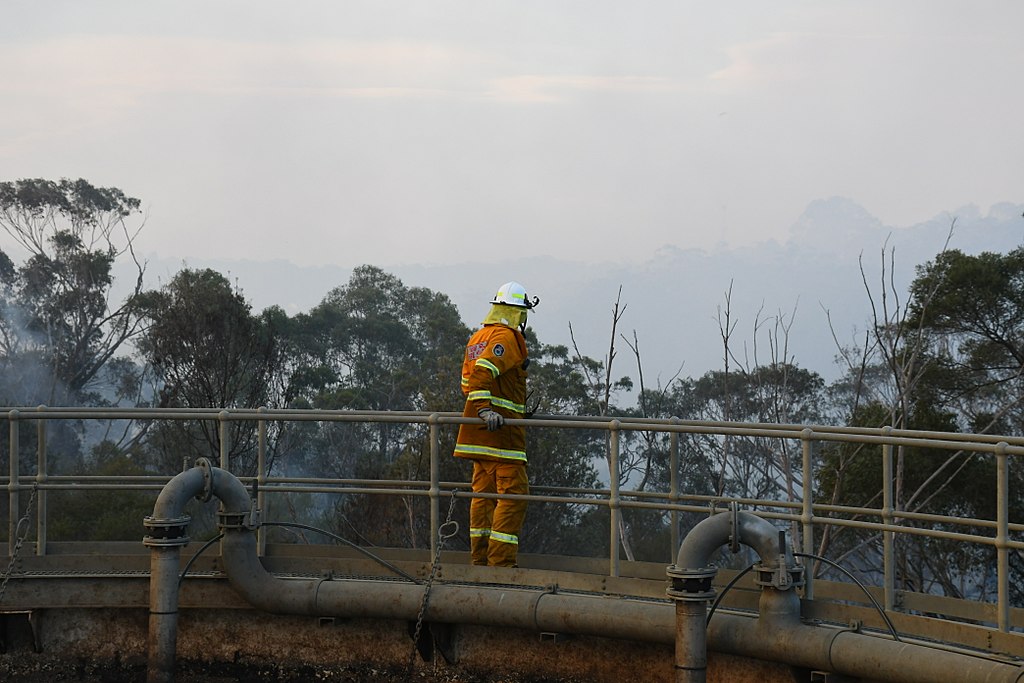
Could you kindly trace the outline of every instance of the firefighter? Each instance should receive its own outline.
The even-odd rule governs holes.
[[[514,281],[501,285],[491,302],[491,307],[479,330],[472,335],[467,344],[462,371],[461,386],[466,398],[463,416],[480,418],[481,423],[461,424],[454,452],[454,456],[473,460],[472,491],[505,494],[529,494],[526,468],[525,427],[505,424],[506,418],[520,419],[526,417],[526,380],[529,361],[524,335],[528,311],[540,302],[538,298],[530,299],[522,285]],[[470,540],[473,565],[516,567],[519,534],[526,511],[526,501],[483,498],[472,498],[470,508]]]

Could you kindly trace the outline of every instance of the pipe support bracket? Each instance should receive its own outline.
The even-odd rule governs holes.
[[[201,472],[202,478],[202,490],[195,495],[195,498],[203,502],[207,502],[212,499],[214,490],[213,473],[213,468],[209,460],[205,457],[201,457],[196,460],[195,467]]]

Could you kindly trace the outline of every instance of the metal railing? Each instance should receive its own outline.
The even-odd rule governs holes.
[[[610,534],[608,576],[620,575],[619,521],[624,509],[654,509],[669,514],[671,550],[680,544],[679,513],[702,513],[734,503],[759,509],[760,516],[799,525],[803,554],[814,555],[816,534],[829,525],[866,530],[882,534],[882,583],[885,610],[897,609],[897,576],[895,540],[902,536],[921,536],[995,548],[997,595],[994,620],[999,631],[1010,631],[1010,553],[1024,551],[1024,524],[1009,520],[1010,460],[1024,455],[1024,439],[989,435],[811,425],[717,422],[607,417],[536,416],[528,420],[508,420],[535,429],[599,430],[607,433],[608,489],[578,489],[536,486],[537,494],[510,497],[531,501],[600,506],[608,509]],[[432,556],[437,550],[442,498],[453,494],[456,485],[440,481],[441,444],[440,430],[443,426],[479,422],[454,413],[294,410],[136,409],[48,408],[9,408],[7,412],[9,473],[0,483],[7,490],[9,515],[8,556],[14,556],[22,513],[21,494],[27,490],[35,493],[35,553],[47,553],[47,492],[58,490],[159,490],[171,476],[100,477],[55,475],[48,471],[47,423],[58,420],[95,421],[211,421],[219,427],[221,468],[229,469],[230,427],[236,421],[257,422],[257,462],[255,478],[258,508],[265,508],[268,494],[296,492],[427,496],[429,502]],[[267,471],[268,425],[277,422],[334,422],[422,424],[429,429],[429,481],[409,481],[271,477]],[[792,500],[700,495],[680,490],[680,439],[691,435],[768,438],[791,441],[800,445],[800,491]],[[899,510],[894,501],[894,448],[908,447],[990,454],[995,458],[995,519],[972,519]],[[882,483],[882,506],[877,508],[815,503],[816,444],[866,444],[880,447],[879,479]],[[627,432],[663,433],[669,435],[669,491],[652,492],[624,489],[620,483],[620,438]],[[36,430],[36,474],[22,475],[21,435],[27,422]],[[814,581],[809,571],[803,597],[813,599]]]

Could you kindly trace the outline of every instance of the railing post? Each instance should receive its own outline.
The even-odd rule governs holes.
[[[9,527],[8,538],[9,547],[8,554],[13,557],[15,550],[17,531],[17,526],[20,516],[19,483],[19,458],[20,442],[19,438],[20,432],[19,418],[20,414],[18,410],[9,410],[8,416],[9,426],[9,482],[8,486],[9,498]]]
[[[433,412],[428,418],[430,448],[429,452],[430,484],[429,490],[430,542],[430,557],[435,559],[439,542],[440,512],[439,504],[440,496],[440,473],[439,456],[440,452],[438,414]]]
[[[802,511],[801,515],[802,531],[802,548],[804,554],[809,555],[814,553],[813,498],[814,492],[813,479],[812,440],[813,430],[806,428],[801,432],[802,452]],[[805,580],[804,595],[805,599],[813,599],[813,586],[814,572],[805,570],[804,575]],[[812,563],[808,561],[809,565],[813,568]]]
[[[220,411],[218,415],[219,425],[220,455],[220,468],[226,471],[230,471],[229,462],[230,442],[229,444],[230,434],[230,415],[229,411],[225,409]]]
[[[47,474],[46,421],[40,418],[37,422],[37,470],[36,481],[38,485],[37,494],[37,509],[36,556],[42,556],[46,554],[47,535],[46,531],[47,521],[47,493],[43,486],[46,482]],[[40,405],[37,409],[40,413],[46,410],[46,405]]]
[[[674,431],[670,433],[670,490],[669,501],[673,506],[679,503],[679,483],[678,479],[679,463],[679,433]],[[670,562],[674,561],[680,545],[678,521],[679,517],[678,511],[673,509],[670,513],[670,539],[671,549],[669,558]],[[674,416],[670,419],[673,425],[679,425],[679,418]]]
[[[266,509],[266,503],[265,486],[267,477],[266,466],[267,436],[267,421],[261,418],[258,422],[257,461],[257,498],[256,502],[257,508],[265,513]],[[261,524],[257,530],[257,553],[260,557],[265,555],[267,538],[266,540],[265,527]],[[267,409],[262,406],[257,409],[257,413],[264,413]]]
[[[884,610],[890,611],[895,609],[895,579],[894,532],[886,530],[882,532],[883,538],[883,571],[884,593]],[[883,497],[882,520],[886,526],[892,525],[894,521],[893,463],[892,444],[884,443],[882,453],[882,475]],[[883,435],[887,437],[891,435],[892,426],[885,426],[882,431]]]
[[[614,577],[619,576],[619,531],[621,510],[620,509],[619,486],[619,430],[621,423],[617,420],[612,420],[609,424],[610,431],[609,448],[609,464],[610,496],[609,500],[610,516],[610,561],[609,576]]]
[[[1006,442],[998,442],[996,449],[997,481],[997,530],[995,543],[997,551],[997,579],[998,583],[997,596],[997,625],[1000,632],[1008,632],[1010,625],[1009,560],[1009,519],[1008,508],[1009,486],[1009,467]]]

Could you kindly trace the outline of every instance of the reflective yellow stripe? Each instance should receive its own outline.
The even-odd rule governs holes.
[[[468,392],[467,398],[471,401],[480,400],[486,400],[493,406],[499,407],[516,413],[525,414],[526,408],[524,404],[519,404],[509,400],[492,395],[491,391],[483,390]]]
[[[511,534],[507,534],[499,532],[492,531],[490,535],[491,540],[494,540],[506,543],[518,545],[518,536]]]
[[[503,459],[515,460],[525,462],[527,459],[525,451],[506,449],[477,445],[461,444],[457,444],[454,452],[472,456],[481,455],[485,455]]]
[[[491,529],[487,528],[474,528],[470,527],[470,537],[489,537],[492,533]]]
[[[490,399],[491,404],[502,408],[519,413],[525,413],[526,408],[524,404],[515,403],[507,399],[492,396]]]
[[[497,377],[500,373],[500,369],[495,365],[491,362],[483,358],[481,358],[476,361],[476,365],[486,367],[492,374],[492,376]]]

